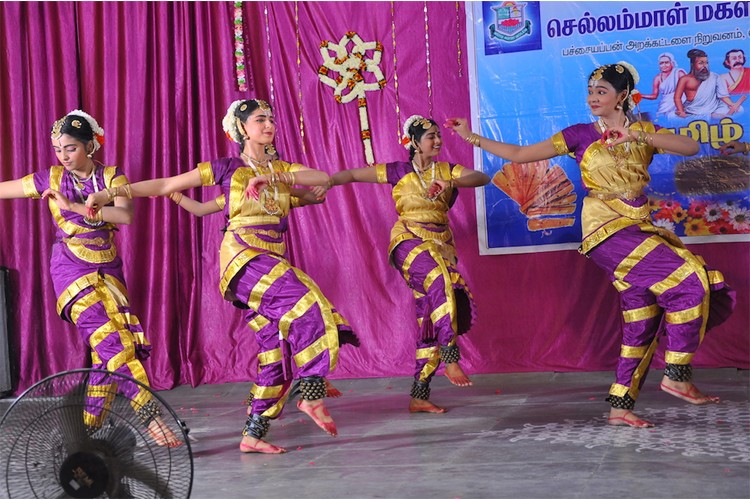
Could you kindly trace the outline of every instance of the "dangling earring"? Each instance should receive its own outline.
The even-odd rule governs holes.
[[[88,158],[92,158],[93,156],[93,151],[92,151],[88,153],[87,156]]]
[[[618,103],[615,107],[616,110],[622,110],[623,108],[622,103],[619,103],[618,101]]]

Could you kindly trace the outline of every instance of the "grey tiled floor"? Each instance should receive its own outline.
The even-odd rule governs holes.
[[[695,370],[695,382],[704,392],[722,397],[721,404],[695,407],[657,390],[661,372],[651,372],[637,404],[638,414],[656,423],[655,429],[638,429],[606,426],[605,417],[609,405],[603,401],[613,377],[611,372],[473,375],[473,388],[452,387],[444,376],[434,379],[431,400],[448,408],[444,415],[410,414],[406,411],[410,378],[333,380],[344,396],[325,400],[338,426],[339,437],[328,437],[290,403],[272,427],[267,439],[289,451],[281,455],[242,454],[237,450],[245,411],[243,404],[250,383],[182,387],[160,393],[189,427],[194,459],[193,498],[750,498],[750,377],[747,371],[728,369]]]

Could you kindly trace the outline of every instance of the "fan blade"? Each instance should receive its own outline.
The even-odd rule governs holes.
[[[175,498],[168,486],[168,482],[158,476],[152,468],[145,467],[135,462],[124,467],[122,471],[123,476],[139,482],[145,485],[155,492],[155,498]]]

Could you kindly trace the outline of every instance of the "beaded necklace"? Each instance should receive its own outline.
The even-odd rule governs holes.
[[[263,211],[269,215],[279,215],[281,212],[281,208],[278,201],[279,199],[279,194],[277,182],[268,182],[266,186],[263,189],[259,198],[260,205]],[[247,161],[247,165],[252,169],[256,177],[262,175],[260,169],[264,166],[263,163],[270,169],[272,180],[276,177],[272,162],[265,161],[261,162],[242,152],[241,155]],[[273,187],[273,195],[271,196],[268,188],[272,183]]]

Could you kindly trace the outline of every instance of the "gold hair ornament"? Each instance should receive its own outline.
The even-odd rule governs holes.
[[[62,134],[61,135],[61,130],[65,120],[65,118],[61,118],[61,119],[56,120],[53,125],[51,133],[51,139],[55,139],[59,138]]]

